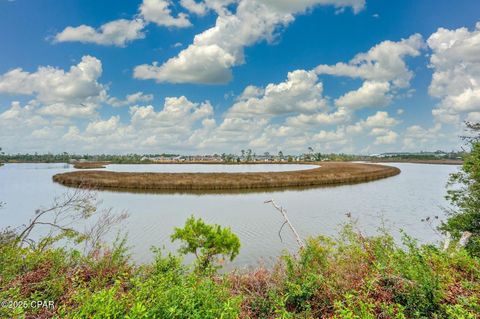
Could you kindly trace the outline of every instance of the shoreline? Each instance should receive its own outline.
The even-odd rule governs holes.
[[[112,164],[108,162],[77,162],[79,163],[74,163],[73,166],[76,169],[101,169],[106,168],[106,165]]]
[[[417,160],[411,159],[413,160],[406,159],[402,160],[400,159],[396,160],[392,159],[387,159],[389,160],[371,160],[367,162],[370,163],[404,163],[421,164],[442,165],[461,165],[463,164],[463,160],[452,160],[448,159],[430,160]]]
[[[123,163],[98,161],[86,162],[75,162],[71,163],[67,162],[18,161],[17,161],[1,162],[0,164],[66,164],[74,166],[94,166],[98,165],[98,167],[92,167],[78,168],[78,169],[101,168],[100,165],[165,165],[163,164],[172,165],[192,165],[196,164],[215,165],[248,165],[275,164],[290,165],[292,164],[319,165],[319,163],[333,163],[329,161],[290,161],[292,162],[284,161],[261,161],[239,162],[207,161],[159,161],[151,162],[153,161],[135,162],[125,162]],[[419,159],[362,159],[364,160],[340,161],[334,163],[357,163],[359,162],[376,164],[377,163],[401,163],[424,164],[449,165],[462,165],[464,160],[452,159],[425,160]]]
[[[317,168],[304,170],[280,172],[230,173],[135,173],[91,170],[87,171],[77,171],[57,174],[52,177],[54,182],[71,187],[85,187],[97,189],[116,190],[174,191],[229,190],[270,189],[323,186],[328,185],[352,184],[372,181],[398,175],[401,171],[396,167],[374,164],[368,164],[341,162],[312,162],[311,164],[322,166]]]

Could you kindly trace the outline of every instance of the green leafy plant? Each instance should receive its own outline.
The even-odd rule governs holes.
[[[204,223],[202,219],[195,219],[192,215],[186,222],[183,228],[175,228],[174,232],[171,236],[172,241],[180,240],[183,243],[179,250],[183,254],[194,253],[197,260],[197,269],[205,270],[219,262],[218,257],[222,256],[227,257],[232,261],[239,254],[240,244],[240,239],[232,232],[230,228],[223,228],[219,225],[209,225]]]
[[[465,232],[471,233],[471,237],[466,245],[466,249],[473,255],[480,256],[480,139],[480,124],[467,123],[467,127],[474,133],[474,136],[466,138],[472,151],[465,156],[463,165],[460,171],[451,175],[449,185],[453,187],[448,192],[447,198],[455,208],[451,213],[450,218],[440,227],[442,231],[449,232],[458,241]]]

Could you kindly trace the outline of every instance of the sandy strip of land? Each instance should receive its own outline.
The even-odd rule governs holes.
[[[59,174],[53,176],[54,181],[66,186],[77,187],[85,187],[98,189],[131,190],[164,190],[168,191],[177,190],[185,191],[192,190],[230,190],[276,188],[308,187],[316,186],[361,183],[389,177],[401,173],[398,168],[388,166],[373,164],[322,162],[318,168],[303,170],[283,172],[228,173],[137,173],[102,171],[78,171]]]

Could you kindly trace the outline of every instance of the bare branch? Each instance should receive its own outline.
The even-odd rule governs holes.
[[[59,197],[55,198],[51,207],[47,209],[37,209],[35,213],[35,217],[29,221],[28,225],[22,230],[18,236],[18,242],[21,244],[26,242],[26,240],[30,235],[32,231],[37,225],[41,225],[47,223],[54,224],[59,229],[66,228],[74,222],[80,219],[84,219],[89,217],[96,211],[96,207],[95,203],[96,195],[88,190],[76,189],[73,192],[69,192]],[[49,221],[42,221],[42,218],[50,215],[50,213],[53,214],[53,222]],[[68,222],[61,224],[57,221],[60,219],[63,221],[68,220]]]
[[[44,225],[51,226],[53,228],[60,229],[58,230],[65,231],[76,231],[72,228],[67,228],[60,225],[54,224],[56,223],[44,222],[38,222],[35,224],[40,225]]]
[[[85,246],[84,250],[93,249],[100,246],[100,241],[104,236],[114,225],[119,223],[129,216],[124,212],[118,215],[112,213],[112,209],[104,209],[97,212],[97,207],[100,203],[96,197],[96,193],[86,188],[77,188],[62,195],[54,199],[52,206],[48,208],[37,209],[34,216],[27,224],[22,226],[20,230],[13,230],[5,235],[13,234],[15,244],[21,246],[29,246],[41,249],[61,239],[66,238],[73,240],[77,243],[83,242]],[[99,215],[98,220],[90,229],[86,229],[82,232],[77,230],[80,221],[88,219],[94,215]],[[48,230],[47,235],[42,238],[37,244],[31,237],[32,232],[39,226],[47,226]]]
[[[467,245],[470,239],[470,238],[473,234],[470,232],[467,231],[463,232],[461,237],[459,241],[459,246],[463,248],[464,247]]]
[[[474,123],[466,121],[465,123],[466,127],[466,131],[470,133],[469,135],[460,136],[461,139],[465,141],[470,143],[472,142],[476,142],[480,140],[480,134],[479,136],[480,130],[480,123]]]
[[[280,228],[278,232],[278,235],[282,243],[283,241],[283,240],[281,236],[281,231],[282,233],[283,227],[288,223],[285,221]]]
[[[270,203],[271,203],[273,207],[279,211],[282,215],[285,221],[284,223],[288,224],[289,227],[293,233],[300,248],[304,248],[304,243],[300,237],[296,230],[288,218],[286,210],[282,207],[276,204],[273,199],[264,202],[265,204]],[[281,230],[282,229],[284,225],[283,224]]]
[[[99,248],[102,240],[106,234],[110,231],[112,227],[120,223],[128,217],[128,215],[125,211],[120,214],[113,214],[111,209],[106,209],[100,216],[99,220],[91,227],[83,232],[85,239],[84,253],[91,254],[95,249]]]

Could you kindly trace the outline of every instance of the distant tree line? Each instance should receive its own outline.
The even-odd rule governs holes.
[[[422,154],[423,153],[401,154],[395,154],[384,156],[371,156],[369,157],[379,158],[383,158],[405,160],[427,160],[450,159],[463,159],[463,157],[468,153],[461,151],[463,152],[453,152],[435,155],[435,154],[428,153]]]
[[[66,152],[55,154],[50,153],[44,154],[32,153],[34,154],[6,154],[2,152],[0,155],[0,162],[25,162],[48,163],[66,163],[77,160],[108,162],[123,164],[141,163],[147,161],[151,158],[166,157],[172,158],[178,156],[177,154],[137,154],[115,155],[105,154],[95,155],[83,154],[85,155],[74,154],[70,154]]]
[[[315,151],[312,147],[308,147],[306,152],[293,155],[287,155],[281,150],[276,154],[272,154],[268,151],[258,155],[253,149],[241,150],[239,154],[231,153],[226,153],[210,155],[204,155],[205,159],[214,158],[226,163],[233,163],[263,161],[300,162],[333,161],[368,161],[374,159],[405,160],[427,160],[450,159],[463,159],[467,152],[463,151],[459,152],[442,152],[396,153],[387,153],[375,155],[357,155],[341,153],[323,153]],[[7,154],[0,149],[0,162],[65,163],[71,162],[76,160],[89,161],[108,162],[120,164],[130,164],[152,162],[159,160],[181,158],[184,160],[194,160],[200,156],[182,156],[178,154],[167,153],[157,154],[126,154],[122,155],[102,154],[73,154],[65,152],[56,154],[51,153],[41,154],[36,152],[32,154],[28,153],[24,154]]]

